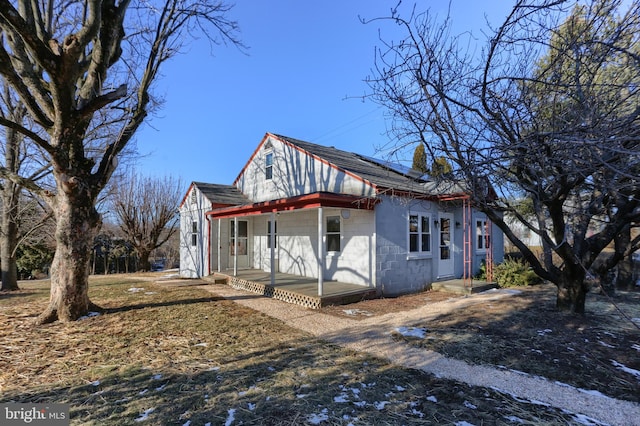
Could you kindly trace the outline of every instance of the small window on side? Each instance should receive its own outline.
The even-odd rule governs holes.
[[[340,216],[328,216],[326,219],[326,244],[327,252],[341,252],[341,233]]]
[[[271,180],[273,176],[273,153],[271,152],[267,152],[265,158],[265,176],[266,180]]]

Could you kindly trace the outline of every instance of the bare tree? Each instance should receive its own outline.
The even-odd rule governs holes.
[[[0,176],[22,185],[47,201],[56,218],[56,250],[51,269],[51,295],[49,305],[38,319],[38,323],[75,320],[90,310],[99,309],[88,298],[88,276],[94,237],[100,227],[101,218],[96,208],[96,200],[116,169],[119,155],[123,152],[154,105],[151,89],[163,64],[180,51],[182,43],[195,33],[204,34],[213,42],[230,42],[236,45],[236,23],[227,19],[230,7],[220,1],[196,0],[173,0],[144,2],[96,0],[62,2],[51,0],[40,2],[0,0],[0,30],[3,34],[0,50],[0,74],[25,105],[29,117],[42,132],[34,131],[8,118],[0,117],[0,125],[15,130],[43,149],[52,167],[56,188],[48,190],[6,168],[0,168]],[[110,131],[102,131],[106,122]]]
[[[500,26],[491,31],[481,51],[475,49],[473,37],[468,34],[452,35],[449,19],[439,23],[428,13],[413,13],[405,19],[395,11],[388,19],[404,28],[407,37],[397,42],[385,43],[378,53],[372,77],[368,80],[375,100],[385,106],[394,120],[394,149],[399,150],[416,143],[423,143],[432,159],[443,156],[452,164],[454,178],[465,183],[476,208],[484,212],[522,253],[539,276],[554,283],[558,287],[557,309],[584,314],[588,271],[599,254],[628,224],[637,224],[640,217],[640,51],[640,2],[633,0],[625,10],[620,0],[600,0],[572,9],[573,3],[557,0],[519,0]],[[518,238],[503,217],[507,212],[543,239],[543,255],[541,260]],[[520,214],[518,205],[527,198],[532,200],[533,219]],[[627,252],[637,249],[640,240],[636,238],[621,251]],[[622,252],[610,258],[606,267],[611,268],[622,256]],[[489,187],[498,193],[499,197],[490,196]]]
[[[37,202],[33,197],[27,197],[21,184],[3,178],[0,182],[1,199],[0,214],[0,238],[1,290],[8,291],[19,289],[17,279],[17,250],[21,241],[42,226],[48,215],[42,211],[41,220],[35,218],[33,214],[32,203]],[[12,128],[0,128],[0,135],[4,136],[3,143],[0,147],[4,155],[4,161],[0,166],[16,174],[20,174],[35,182],[40,182],[50,174],[50,166],[42,163],[42,156],[35,147],[29,144],[21,133]],[[16,99],[7,85],[3,84],[0,95],[0,116],[17,123],[27,125],[27,112],[23,103]]]
[[[149,257],[152,251],[160,247],[176,233],[179,218],[178,211],[179,204],[183,194],[182,182],[178,179],[168,176],[162,178],[142,177],[132,172],[128,177],[123,180],[113,195],[113,203],[115,215],[118,223],[127,240],[132,244],[138,255],[138,270],[147,272],[151,268]]]

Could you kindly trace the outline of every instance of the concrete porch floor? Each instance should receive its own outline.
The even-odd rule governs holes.
[[[271,277],[269,272],[253,269],[240,269],[234,277],[232,271],[217,272],[208,278],[219,282],[223,282],[234,288],[247,291],[291,303],[315,309],[325,306],[346,304],[376,297],[376,290],[362,285],[335,281],[323,281],[323,295],[318,297],[318,285],[317,278],[311,278],[281,273],[275,273],[275,284],[271,286]]]

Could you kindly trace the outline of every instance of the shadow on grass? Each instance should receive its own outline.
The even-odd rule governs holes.
[[[396,338],[414,346],[432,350],[452,358],[463,360],[472,364],[481,364],[510,369],[568,384],[582,389],[595,390],[612,397],[640,403],[640,382],[620,366],[640,371],[640,360],[634,347],[638,337],[637,331],[623,321],[612,306],[607,309],[605,297],[595,294],[588,294],[587,309],[592,310],[585,316],[577,316],[557,311],[555,307],[555,288],[540,288],[528,288],[521,294],[500,300],[491,300],[453,311],[414,325],[426,329],[425,339],[406,337],[396,334]]]
[[[547,424],[567,424],[572,415],[549,408],[518,402],[493,390],[475,387],[392,366],[374,358],[343,350],[312,339],[299,339],[214,361],[203,347],[200,355],[181,365],[149,368],[139,365],[115,368],[93,383],[72,387],[51,387],[17,395],[3,393],[2,402],[70,403],[71,424],[132,425],[143,421],[145,425],[224,424],[268,425],[339,424],[452,424],[463,421],[496,425],[507,416]]]
[[[163,302],[153,302],[125,305],[113,308],[104,308],[103,314],[111,314],[139,310],[149,308],[154,308],[179,306],[214,302],[224,300],[222,297],[205,297],[203,298],[199,298],[178,300],[174,300]]]

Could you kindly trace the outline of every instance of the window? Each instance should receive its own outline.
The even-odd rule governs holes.
[[[430,215],[412,214],[409,217],[409,252],[418,253],[431,253],[431,236]]]
[[[326,219],[326,236],[327,252],[340,252],[341,250],[340,218],[340,216],[328,216]]]
[[[271,180],[273,176],[273,153],[271,152],[267,152],[265,158],[265,176],[267,180]]]
[[[197,202],[197,195],[195,189],[193,189],[191,193],[191,202],[192,204],[196,204]]]
[[[490,242],[490,236],[487,231],[488,231],[487,221],[483,219],[477,219],[476,222],[476,251],[485,251],[489,248]]]
[[[267,222],[267,244],[270,249],[271,247],[271,239],[272,233],[271,226],[272,228],[272,223],[269,219]],[[274,242],[274,248],[277,248],[277,222],[275,221],[273,222],[274,226],[274,230],[273,234]]]
[[[193,221],[192,224],[191,243],[192,246],[196,246],[197,245],[198,235],[198,223],[195,221]]]

